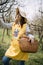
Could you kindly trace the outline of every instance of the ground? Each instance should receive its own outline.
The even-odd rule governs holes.
[[[25,65],[43,65],[43,50],[42,52],[40,47],[42,46],[40,45],[37,53],[29,53],[30,57],[28,60],[28,61],[25,62]],[[10,45],[11,37],[11,29],[10,32],[10,36],[7,36],[6,34],[6,30],[5,33],[4,38],[4,42],[1,41],[2,39],[2,37],[3,29],[0,29],[0,61],[0,65],[4,65],[2,63],[2,57],[4,56],[5,52],[9,46]],[[14,60],[11,60],[10,63],[10,65],[18,65],[18,61]]]

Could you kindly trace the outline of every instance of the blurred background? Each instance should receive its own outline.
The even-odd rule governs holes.
[[[28,24],[29,26],[31,30],[32,30],[35,37],[39,42],[39,46],[38,51],[37,53],[29,53],[30,57],[28,60],[28,61],[25,62],[25,65],[43,65],[43,0],[0,0],[0,65],[4,65],[2,63],[2,58],[4,55],[6,51],[9,47],[12,35],[11,37],[11,35],[12,31],[11,33],[11,25],[13,21],[14,23],[16,13],[16,9],[17,7],[21,7],[25,10],[24,11],[27,15],[28,21],[29,19]],[[15,60],[11,60],[10,63],[10,65],[18,65],[19,62]]]

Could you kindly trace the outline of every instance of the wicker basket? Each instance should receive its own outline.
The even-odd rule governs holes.
[[[24,37],[22,37],[19,41],[19,43],[21,51],[28,53],[36,53],[38,49],[38,41],[34,39],[34,42],[30,42],[32,41],[28,39],[30,38]]]

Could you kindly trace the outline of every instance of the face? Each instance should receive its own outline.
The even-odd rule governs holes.
[[[17,17],[18,21],[22,20],[21,19],[21,15],[18,14]]]

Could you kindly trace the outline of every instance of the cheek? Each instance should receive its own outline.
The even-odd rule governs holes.
[[[21,20],[21,16],[19,19]]]
[[[18,18],[19,22],[21,19],[22,18]]]
[[[21,16],[18,16],[18,20],[20,21],[21,20]]]

